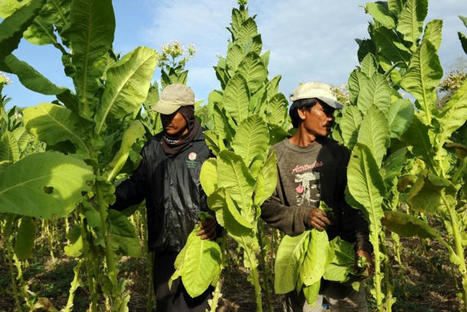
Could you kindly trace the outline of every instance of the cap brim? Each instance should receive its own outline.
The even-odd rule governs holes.
[[[333,99],[325,97],[319,96],[321,97],[316,97],[328,105],[336,109],[341,109],[343,108],[343,104]]]
[[[177,111],[182,105],[173,104],[165,101],[164,100],[160,100],[153,106],[152,110],[156,112],[158,112],[165,115],[170,115]]]

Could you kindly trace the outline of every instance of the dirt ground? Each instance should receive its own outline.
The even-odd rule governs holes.
[[[392,311],[403,312],[407,311],[422,312],[454,312],[460,310],[460,300],[456,294],[461,289],[459,276],[450,264],[446,250],[436,242],[429,242],[411,238],[402,240],[402,265],[397,263],[391,255],[391,261],[393,269],[394,289],[394,295],[397,299]],[[69,286],[72,279],[75,260],[58,256],[55,265],[51,263],[49,252],[42,242],[37,242],[36,246],[43,246],[37,249],[36,257],[28,261],[28,267],[23,270],[24,278],[27,283],[31,297],[42,297],[59,310],[66,305]],[[219,311],[256,311],[254,288],[247,280],[247,272],[240,266],[235,264],[240,259],[230,259],[230,263],[223,271],[223,277],[222,297]],[[131,296],[129,307],[130,311],[140,312],[147,311],[151,305],[148,295],[150,288],[148,259],[144,258],[124,258],[121,264],[121,277],[128,279],[127,287]],[[15,304],[13,299],[9,269],[2,249],[0,249],[0,311],[15,311]],[[86,289],[78,288],[75,297],[73,310],[79,312],[86,311],[88,304],[88,295]],[[272,306],[274,311],[282,311],[281,304],[282,296],[272,295]],[[376,311],[373,298],[368,294],[368,300],[372,311]],[[263,305],[266,301],[266,297],[263,292]],[[36,311],[47,311],[45,308]],[[372,285],[370,280],[367,285]]]

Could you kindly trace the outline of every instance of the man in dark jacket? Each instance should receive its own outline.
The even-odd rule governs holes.
[[[145,200],[147,208],[148,236],[149,249],[155,252],[154,275],[154,286],[157,302],[157,311],[205,311],[208,306],[207,301],[211,295],[212,288],[194,299],[189,296],[179,278],[172,285],[170,290],[168,286],[168,281],[175,269],[174,262],[178,253],[184,246],[188,236],[198,221],[198,212],[203,211],[208,211],[206,196],[200,185],[199,176],[202,163],[211,156],[199,123],[194,116],[194,105],[195,99],[193,91],[185,85],[179,84],[168,85],[162,92],[160,99],[153,109],[160,113],[163,126],[163,132],[157,134],[146,143],[141,153],[143,157],[138,168],[129,179],[118,186],[116,192],[116,202],[111,208],[121,210]],[[205,221],[201,226],[201,230],[198,234],[204,239],[214,239],[216,235],[216,221],[212,218]]]
[[[326,230],[331,241],[336,235],[355,244],[356,255],[365,257],[371,264],[371,246],[368,240],[368,225],[359,211],[351,208],[344,200],[344,191],[346,187],[346,169],[349,158],[349,151],[328,137],[333,120],[333,110],[343,108],[333,94],[329,85],[317,82],[309,82],[300,85],[292,94],[290,113],[293,125],[297,130],[294,135],[278,143],[272,147],[276,154],[279,181],[274,195],[263,204],[262,217],[266,222],[290,235],[297,235],[306,230],[314,228],[320,231]],[[332,285],[325,283],[322,292],[331,305],[332,311],[367,311],[366,302],[363,287],[360,293],[350,289],[344,294],[335,292]],[[293,292],[285,297],[288,311],[321,311],[322,296],[319,297],[317,307],[310,307],[306,302],[303,294]],[[320,200],[332,209],[332,213],[327,213],[319,209]],[[371,273],[371,268],[365,273],[367,278]]]

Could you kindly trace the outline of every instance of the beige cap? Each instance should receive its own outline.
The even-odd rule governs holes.
[[[338,102],[336,97],[333,92],[330,85],[320,82],[307,82],[299,85],[293,92],[290,97],[290,101],[294,102],[295,101],[302,99],[316,98],[322,101],[328,105],[336,109],[341,109],[344,105]]]
[[[195,104],[195,99],[194,92],[190,88],[185,85],[181,84],[172,84],[167,86],[163,89],[158,102],[153,106],[153,110],[162,114],[167,115],[173,114],[175,112],[182,106],[193,105]]]

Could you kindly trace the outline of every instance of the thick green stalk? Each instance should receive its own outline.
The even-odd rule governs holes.
[[[381,285],[382,278],[381,267],[380,248],[379,235],[379,231],[377,227],[374,222],[370,222],[370,228],[373,227],[373,228],[370,232],[370,236],[372,236],[372,240],[374,252],[374,258],[375,270],[374,277],[375,297],[377,305],[379,311],[384,311],[383,305],[383,301]]]
[[[73,306],[74,296],[76,291],[79,286],[79,276],[80,270],[82,263],[83,260],[79,260],[74,269],[74,276],[70,286],[69,294],[66,306],[63,310],[63,312],[68,312],[72,311]]]
[[[455,250],[456,255],[458,258],[458,266],[462,279],[463,295],[462,293],[463,301],[463,310],[467,312],[467,270],[464,252],[464,249],[462,245],[462,236],[459,230],[459,222],[457,214],[454,207],[448,203],[443,190],[441,193],[441,197],[444,203],[447,208],[449,213],[452,230],[454,236]]]
[[[260,247],[260,264],[264,271],[264,276],[263,280],[264,282],[263,284],[266,296],[266,307],[269,312],[273,312],[272,299],[272,295],[271,288],[269,287],[272,274],[270,268],[267,264],[266,256],[266,252],[264,244],[265,237],[263,232],[262,223],[258,222],[258,239]]]
[[[210,306],[210,310],[211,312],[215,312],[216,311],[218,306],[218,302],[222,295],[221,291],[223,283],[223,279],[221,278],[219,278],[218,283],[217,281],[215,289],[213,293],[213,297],[211,300]]]
[[[53,250],[54,248],[53,243],[53,237],[50,231],[50,225],[49,220],[46,220],[45,223],[45,230],[47,238],[49,245],[49,251],[51,259],[53,265],[55,265],[56,261]]]
[[[247,245],[243,245],[244,250],[247,257],[251,266],[250,271],[250,275],[252,278],[253,284],[255,291],[256,302],[257,308],[256,312],[261,312],[263,311],[262,304],[262,298],[261,289],[257,267],[257,260],[256,256],[252,250],[247,249],[248,247]]]
[[[9,266],[11,280],[11,284],[13,291],[13,295],[15,303],[16,309],[17,311],[21,312],[22,310],[19,298],[18,284],[17,286],[14,270],[13,257],[14,253],[9,236],[5,239],[6,243],[6,248],[8,253],[7,258],[7,259]]]
[[[107,212],[106,210],[107,206],[105,202],[104,197],[103,191],[98,183],[95,186],[96,193],[98,206],[99,216],[100,214],[101,227],[104,234],[105,244],[105,255],[106,259],[107,273],[112,285],[112,293],[111,295],[116,302],[112,302],[112,306],[116,307],[120,306],[120,303],[118,291],[117,268],[116,262],[113,256],[112,243],[108,234],[107,226],[106,221],[106,216]]]
[[[393,299],[393,293],[394,289],[393,278],[391,268],[389,261],[388,252],[385,239],[385,233],[386,232],[382,231],[380,237],[381,235],[381,247],[383,251],[386,256],[386,260],[384,261],[383,262],[384,266],[384,270],[385,294],[385,312],[390,312],[392,311]]]
[[[80,220],[80,224],[81,234],[83,242],[83,253],[82,258],[85,263],[87,277],[88,287],[90,302],[88,310],[92,312],[97,312],[97,293],[96,288],[97,290],[96,284],[94,278],[95,276],[94,271],[92,268],[92,262],[95,257],[90,257],[90,251],[88,237],[85,226],[85,220],[82,214],[79,215]]]

